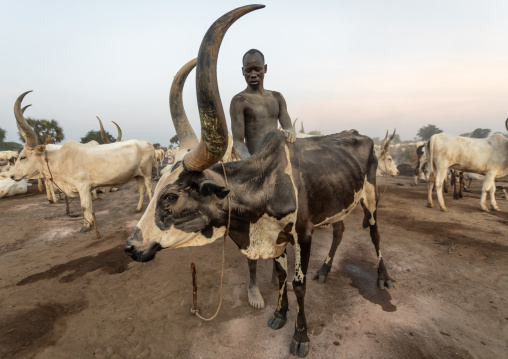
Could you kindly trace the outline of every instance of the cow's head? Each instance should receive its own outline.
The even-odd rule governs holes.
[[[229,192],[225,185],[224,179],[212,171],[206,170],[202,172],[187,170],[182,162],[177,162],[170,173],[166,173],[159,181],[152,200],[136,228],[126,241],[125,248],[126,253],[137,261],[147,261],[153,258],[158,250],[165,248],[175,248],[187,246],[198,246],[210,243],[224,235],[226,229],[228,214],[228,201],[227,196]]]
[[[218,171],[206,170],[221,159],[226,151],[228,144],[227,125],[219,95],[216,72],[218,51],[225,33],[232,23],[242,16],[254,10],[265,7],[261,5],[251,5],[236,9],[224,15],[211,26],[202,41],[197,60],[193,60],[186,64],[174,78],[170,94],[170,105],[172,117],[182,148],[194,148],[184,157],[182,162],[175,164],[171,172],[165,173],[158,183],[152,200],[136,228],[128,238],[125,245],[125,252],[137,261],[147,261],[152,259],[158,250],[165,248],[174,248],[207,244],[224,235],[228,218],[228,191],[223,178]],[[187,76],[197,63],[196,86],[201,126],[201,141],[198,141],[186,117],[181,96],[184,83]]]
[[[25,144],[24,148],[19,155],[17,160],[14,166],[11,170],[11,179],[18,181],[25,178],[32,178],[37,176],[41,171],[44,160],[43,155],[46,150],[46,145],[39,145],[37,136],[34,130],[27,122],[23,116],[24,111],[31,105],[21,108],[21,104],[24,97],[31,91],[27,91],[18,97],[14,106],[14,112],[20,134],[25,138]]]
[[[388,134],[388,130],[384,140],[381,146],[381,150],[380,154],[378,158],[378,173],[383,174],[388,174],[392,176],[398,176],[400,173],[393,159],[389,153],[389,147],[395,135],[396,131],[395,129],[393,133],[387,142]]]

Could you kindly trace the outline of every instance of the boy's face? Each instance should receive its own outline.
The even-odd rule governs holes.
[[[256,88],[262,86],[264,78],[267,68],[265,64],[261,55],[257,53],[252,54],[248,54],[244,59],[242,70],[242,72],[248,85],[251,87]]]

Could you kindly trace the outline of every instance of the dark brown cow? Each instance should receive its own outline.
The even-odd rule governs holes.
[[[327,136],[299,139],[292,144],[287,142],[283,133],[275,131],[268,134],[260,151],[246,160],[221,164],[217,163],[225,152],[228,144],[227,127],[218,89],[216,73],[217,55],[223,36],[232,23],[245,14],[265,6],[253,5],[233,10],[216,21],[209,29],[202,42],[197,61],[196,74],[197,93],[202,139],[198,146],[190,152],[167,173],[158,182],[153,199],[136,228],[126,241],[125,252],[136,261],[150,261],[160,249],[204,245],[224,236],[229,225],[229,236],[249,259],[275,258],[279,281],[279,297],[276,309],[268,324],[273,329],[280,329],[287,320],[288,303],[286,282],[287,272],[286,245],[291,242],[295,251],[295,272],[293,287],[298,303],[295,330],[289,352],[304,358],[310,349],[305,312],[306,273],[308,268],[312,237],[315,225],[341,222],[360,202],[364,210],[363,226],[370,229],[370,235],[378,257],[378,284],[381,288],[392,287],[379,249],[380,237],[377,226],[376,187],[377,158],[374,153],[373,140],[353,130]],[[339,228],[334,231],[334,236],[341,232]]]

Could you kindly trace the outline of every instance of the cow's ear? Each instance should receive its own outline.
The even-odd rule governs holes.
[[[210,196],[208,195],[214,194],[219,198],[223,199],[224,198],[229,194],[230,190],[223,186],[218,185],[215,183],[211,181],[205,181],[201,183],[200,188],[200,194],[206,196]]]
[[[39,145],[34,149],[35,151],[35,155],[42,155],[46,150],[46,146],[44,145]]]

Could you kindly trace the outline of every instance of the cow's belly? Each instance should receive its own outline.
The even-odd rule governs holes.
[[[318,226],[322,225],[335,223],[343,220],[349,215],[359,202],[362,196],[363,190],[363,188],[357,192],[355,192],[353,202],[346,208],[345,208],[339,212],[331,215],[331,216],[324,218],[326,219],[318,223],[314,226]]]

